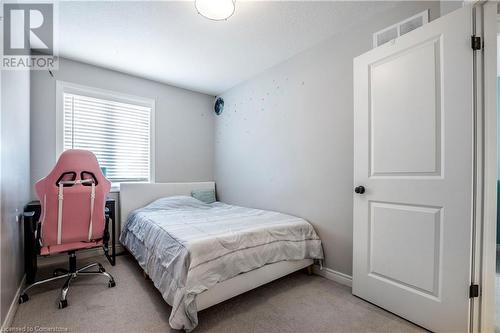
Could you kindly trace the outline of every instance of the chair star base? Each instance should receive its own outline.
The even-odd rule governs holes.
[[[22,292],[19,298],[19,304],[29,301],[29,297],[27,291],[36,286],[44,284],[53,281],[66,278],[60,293],[60,297],[58,305],[59,309],[65,308],[68,304],[67,300],[67,296],[71,282],[79,277],[79,276],[98,275],[108,278],[108,287],[111,288],[116,286],[115,280],[110,274],[106,272],[103,266],[97,262],[86,265],[80,268],[76,268],[76,255],[74,251],[68,252],[69,258],[69,270],[58,268],[53,271],[53,277],[38,281],[26,287]],[[97,270],[88,271],[92,268],[97,268]]]

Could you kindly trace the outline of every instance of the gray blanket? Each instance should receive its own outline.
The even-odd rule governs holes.
[[[130,214],[121,234],[120,240],[135,257],[140,265],[150,277],[169,305],[173,306],[169,322],[172,328],[190,330],[197,326],[196,296],[218,283],[268,264],[285,260],[324,259],[320,240],[310,223],[300,218],[280,213],[229,205],[218,202],[209,205],[186,195],[159,199],[145,207],[134,211]]]

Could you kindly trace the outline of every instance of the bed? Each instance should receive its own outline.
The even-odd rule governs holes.
[[[320,239],[310,224],[303,219],[286,214],[230,205],[219,202],[208,204],[190,197],[192,190],[215,190],[215,182],[186,183],[122,184],[120,192],[122,227],[120,241],[135,258],[143,270],[151,279],[166,301],[172,308],[169,324],[174,329],[193,330],[198,323],[197,312],[283,276],[312,265],[314,259],[323,260],[323,254]]]

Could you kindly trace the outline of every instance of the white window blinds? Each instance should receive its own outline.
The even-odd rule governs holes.
[[[96,155],[101,167],[105,168],[107,178],[114,183],[140,181],[150,181],[150,170],[151,156],[150,152],[151,134],[151,116],[152,108],[144,106],[70,93],[63,93],[64,127],[63,141],[64,150],[73,148],[90,150]]]

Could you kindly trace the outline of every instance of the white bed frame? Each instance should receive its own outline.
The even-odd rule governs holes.
[[[199,311],[207,308],[265,284],[279,278],[301,269],[309,267],[313,264],[313,260],[309,259],[304,260],[290,261],[284,261],[266,265],[258,269],[238,275],[228,280],[218,283],[213,287],[197,296],[197,307]],[[178,195],[191,195],[191,191],[196,190],[207,190],[211,189],[215,190],[215,182],[193,182],[191,183],[122,183],[120,187],[120,198],[121,226],[124,226],[128,216],[131,211],[144,206],[157,199],[162,197]]]

